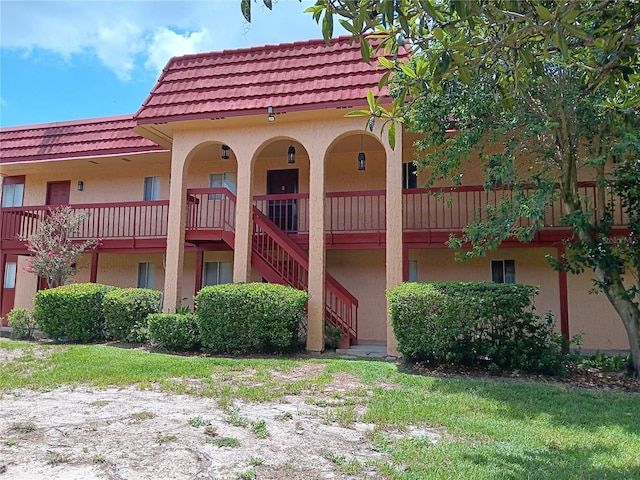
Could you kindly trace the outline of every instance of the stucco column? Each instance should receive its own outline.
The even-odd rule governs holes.
[[[308,290],[309,295],[308,308],[307,350],[316,352],[324,350],[325,285],[325,164],[323,156],[320,152],[310,151],[309,218],[309,267]]]
[[[252,198],[253,194],[252,163],[252,153],[245,149],[234,150],[237,156],[237,179],[235,233],[234,248],[233,281],[235,283],[248,281],[251,273],[252,233],[253,224],[252,220],[253,206]]]
[[[186,187],[186,160],[189,150],[187,146],[174,141],[172,152],[167,233],[167,243],[165,261],[165,274],[163,312],[168,313],[175,312],[176,307],[181,304],[182,296],[182,280],[184,257],[184,248],[187,204]]]
[[[403,209],[402,186],[402,130],[400,127],[397,132],[395,150],[391,150],[385,141],[385,147],[387,159],[386,164],[386,289],[392,288],[402,283],[403,279]],[[387,354],[392,355],[398,355],[396,338],[392,326],[387,302]]]

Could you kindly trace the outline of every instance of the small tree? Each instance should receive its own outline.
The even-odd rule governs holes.
[[[78,231],[78,227],[87,216],[87,213],[76,213],[68,206],[61,206],[50,210],[46,217],[40,222],[36,233],[27,238],[21,237],[21,240],[27,241],[27,249],[31,255],[30,264],[24,269],[28,272],[33,273],[46,279],[49,288],[64,285],[66,281],[77,273],[77,261],[85,251],[96,246],[98,242],[94,239],[82,240],[74,240],[74,236]]]

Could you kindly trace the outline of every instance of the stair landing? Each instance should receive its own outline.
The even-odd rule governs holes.
[[[387,346],[385,341],[372,341],[360,340],[358,344],[354,345],[347,349],[336,349],[336,354],[345,357],[372,358],[385,359],[389,357],[387,354]]]

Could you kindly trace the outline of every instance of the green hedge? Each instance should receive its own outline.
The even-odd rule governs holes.
[[[451,362],[465,364],[488,362],[492,368],[556,374],[562,373],[563,367],[559,336],[553,331],[553,317],[549,314],[543,319],[534,312],[533,300],[538,292],[538,287],[515,284],[499,284],[484,282],[437,282],[433,283],[406,283],[387,291],[393,328],[399,343],[398,349],[406,358],[434,363]]]
[[[264,283],[249,283],[247,284],[228,284],[203,288],[195,297],[196,307],[203,349],[211,353],[240,354],[255,352],[281,352],[293,349],[297,343],[299,325],[308,296],[305,292],[281,285]]]
[[[34,339],[34,334],[36,326],[33,313],[30,309],[24,308],[14,308],[8,314],[8,325],[11,329],[10,337],[13,339],[22,340],[30,340]]]
[[[196,348],[200,345],[200,339],[197,316],[193,313],[181,314],[168,314],[156,313],[148,316],[147,321],[148,325],[149,339],[154,343],[158,343],[170,350],[178,351],[181,350],[192,350]]]
[[[104,319],[102,305],[103,298],[108,292],[118,288],[106,285],[90,283],[74,284],[38,291],[35,297],[35,305],[34,312],[38,328],[51,339],[64,339],[82,342],[94,341],[103,338],[104,330]]]
[[[147,315],[160,312],[162,293],[156,290],[141,288],[123,288],[108,292],[103,298],[103,309],[107,338],[115,340],[135,342],[145,342],[147,338]]]

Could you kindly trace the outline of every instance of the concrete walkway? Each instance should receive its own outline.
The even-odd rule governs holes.
[[[336,354],[346,358],[371,358],[388,359],[386,342],[374,341],[360,341],[358,345],[354,345],[347,349],[336,349]]]

